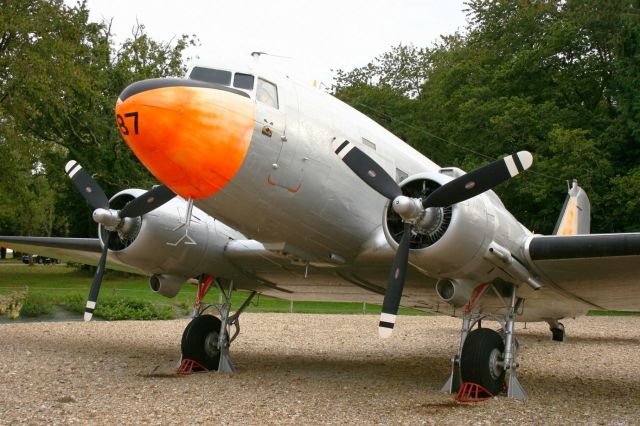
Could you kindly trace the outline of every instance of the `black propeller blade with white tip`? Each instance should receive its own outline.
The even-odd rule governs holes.
[[[383,302],[381,316],[379,324],[379,336],[382,338],[387,338],[391,336],[399,307],[404,285],[406,273],[408,266],[408,260],[411,236],[411,225],[405,222],[404,227],[404,232],[395,256],[394,261],[389,276],[387,288]]]
[[[109,243],[109,240],[111,236],[111,232],[107,231],[106,234],[106,239],[97,268],[96,272],[94,276],[85,308],[84,321],[91,321],[97,302],[97,300],[101,285],[105,270]]]
[[[430,207],[446,207],[474,197],[517,175],[531,166],[533,159],[531,154],[525,150],[476,169],[441,186],[426,197],[422,202],[422,208],[426,209]],[[346,140],[340,143],[334,142],[334,151],[350,169],[375,191],[392,201],[398,199],[398,203],[393,203],[394,208],[407,208],[407,203],[399,201],[402,194],[401,188],[389,174],[371,158],[357,147]],[[390,337],[394,326],[402,295],[408,264],[412,224],[405,221],[403,235],[397,250],[389,277],[388,283],[384,298],[379,326],[379,336],[385,338]]]
[[[94,209],[93,219],[105,225],[106,236],[103,248],[96,272],[93,279],[85,309],[84,320],[89,322],[93,315],[105,270],[109,244],[113,229],[122,222],[125,218],[141,216],[161,206],[177,195],[164,185],[157,186],[127,203],[123,209],[119,211],[110,210],[109,199],[95,180],[75,161],[71,160],[65,166],[65,171],[72,181],[74,185]]]
[[[73,160],[70,160],[65,166],[65,170],[74,185],[94,209],[101,208],[107,209],[109,206],[109,200],[104,192],[94,179],[84,170],[80,164]]]
[[[126,204],[122,210],[120,210],[118,214],[120,218],[127,217],[134,217],[141,216],[161,206],[176,196],[176,194],[169,188],[163,185],[159,185]]]
[[[334,152],[342,159],[349,168],[374,190],[389,199],[393,200],[398,196],[402,195],[401,189],[392,177],[378,164],[367,155],[348,141],[345,141],[338,145]]]
[[[521,151],[517,153],[495,161],[489,164],[473,170],[449,182],[433,191],[423,202],[423,208],[434,207],[445,207],[471,198],[493,188],[498,185],[517,175],[531,166],[533,159],[531,154],[526,151]]]

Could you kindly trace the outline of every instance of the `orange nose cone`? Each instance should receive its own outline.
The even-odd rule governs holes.
[[[224,87],[214,87],[189,80],[167,79],[155,79],[135,83],[124,90],[116,105],[116,122],[122,137],[137,157],[154,176],[178,194],[186,198],[202,198],[214,194],[226,185],[235,175],[241,166],[248,150],[255,121],[254,104],[244,93]]]

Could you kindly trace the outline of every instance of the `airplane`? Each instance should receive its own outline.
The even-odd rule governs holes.
[[[124,142],[161,184],[147,191],[129,187],[108,198],[86,170],[71,159],[64,170],[92,208],[100,238],[0,237],[0,244],[25,252],[98,265],[87,302],[85,320],[92,319],[105,267],[146,274],[152,291],[171,298],[190,280],[198,284],[193,318],[182,333],[181,357],[209,370],[231,373],[235,370],[228,347],[239,333],[239,318],[256,293],[289,300],[383,302],[378,327],[380,338],[391,337],[400,305],[462,318],[459,349],[452,359],[451,372],[443,390],[454,393],[470,382],[495,396],[506,388],[508,397],[527,398],[517,376],[519,347],[514,328],[515,321],[547,321],[554,341],[566,339],[562,319],[586,314],[590,310],[640,310],[639,267],[640,233],[590,235],[590,203],[586,192],[573,180],[553,235],[543,236],[532,233],[507,210],[492,188],[526,171],[533,163],[533,155],[523,150],[467,173],[457,167],[441,167],[363,114],[323,91],[300,83],[281,72],[266,69],[256,62],[240,67],[193,65],[183,78],[148,79],[131,84],[122,91],[115,105],[115,120]],[[202,297],[215,285],[222,291],[222,302],[203,306]],[[231,294],[238,289],[250,292],[241,307],[231,314]],[[499,323],[499,330],[483,327],[487,320]]]

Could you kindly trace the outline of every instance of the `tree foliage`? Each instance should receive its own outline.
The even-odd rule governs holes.
[[[381,122],[440,164],[471,169],[503,155],[525,149],[535,154],[532,171],[497,188],[508,208],[526,225],[538,232],[550,233],[561,207],[567,180],[576,178],[589,194],[593,207],[593,230],[603,232],[640,230],[640,67],[640,11],[637,2],[586,0],[526,0],[510,1],[470,0],[466,3],[468,22],[464,32],[442,37],[441,42],[429,47],[399,46],[376,58],[368,66],[337,74],[335,95]]]
[[[122,142],[116,130],[113,111],[118,94],[130,83],[145,78],[182,75],[184,71],[183,54],[187,47],[195,43],[194,37],[184,35],[172,42],[166,43],[152,40],[141,25],[134,29],[131,36],[120,46],[115,45],[108,23],[89,23],[87,6],[84,1],[72,7],[65,5],[64,0],[0,0],[0,153],[5,158],[0,179],[0,233],[78,235],[85,236],[96,231],[85,202],[72,188],[63,172],[64,164],[70,159],[75,159],[91,172],[108,195],[127,187],[147,187],[153,183],[153,179]]]

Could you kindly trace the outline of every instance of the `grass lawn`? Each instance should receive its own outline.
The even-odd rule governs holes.
[[[35,317],[43,315],[51,315],[61,307],[79,314],[83,311],[92,278],[92,273],[63,265],[41,265],[29,266],[18,264],[10,264],[20,261],[4,260],[0,266],[0,297],[28,289],[26,302],[21,311],[21,315]],[[96,316],[112,319],[168,319],[190,314],[195,296],[195,285],[186,284],[175,298],[170,299],[154,293],[149,289],[147,277],[131,275],[127,276],[119,272],[107,271],[103,281]],[[295,301],[293,305],[293,312],[300,313],[343,314],[363,314],[363,303],[325,302],[315,302]],[[291,306],[289,301],[257,295],[248,308],[247,312],[290,312]],[[589,316],[639,316],[640,312],[602,311],[589,311]],[[235,292],[233,298],[233,309],[238,308],[247,296],[247,292]],[[204,299],[203,303],[214,303],[219,301],[218,291],[214,287]],[[400,315],[430,315],[428,313],[412,309],[400,308]],[[380,314],[380,305],[366,304],[366,314]]]
[[[75,311],[82,311],[92,280],[92,274],[64,265],[37,265],[33,266],[11,265],[1,265],[0,270],[0,295],[14,293],[28,287],[28,302],[45,307],[41,314],[51,314],[52,309],[60,305]],[[170,299],[154,293],[149,289],[147,277],[135,276],[125,276],[120,272],[107,271],[101,288],[98,306],[116,299],[125,299],[149,304],[162,308],[172,308],[180,315],[190,314],[195,296],[195,285],[186,284],[175,298]],[[297,301],[293,303],[293,313],[312,313],[363,314],[363,303],[325,302],[311,302]],[[289,312],[291,307],[289,301],[257,295],[247,309],[248,312]],[[239,307],[249,293],[243,292],[234,292],[233,300],[233,309]],[[203,303],[214,303],[219,301],[218,289],[212,289],[204,299]],[[400,315],[429,315],[427,313],[411,309],[401,308]],[[380,314],[380,305],[366,304],[366,314]],[[34,313],[38,314],[38,308],[34,307]]]

